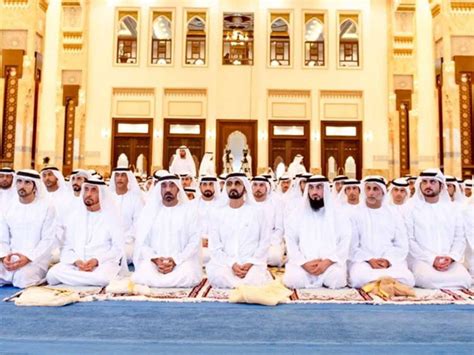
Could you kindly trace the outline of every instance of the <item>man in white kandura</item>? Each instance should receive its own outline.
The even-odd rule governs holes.
[[[391,181],[391,184],[388,190],[388,204],[394,207],[403,214],[409,207],[408,203],[410,196],[409,184],[406,178],[398,178]]]
[[[234,288],[242,284],[260,286],[272,280],[267,268],[268,249],[270,244],[270,232],[265,222],[263,211],[256,206],[249,181],[244,173],[232,173],[227,175],[225,189],[221,201],[221,205],[214,210],[213,222],[209,232],[209,246],[211,258],[206,268],[209,281],[214,288]]]
[[[268,228],[270,228],[271,238],[267,263],[272,266],[282,266],[285,249],[284,240],[284,233],[282,201],[272,190],[270,181],[265,176],[257,176],[252,179],[252,192],[258,206],[263,210]]]
[[[6,211],[10,205],[10,201],[17,196],[17,192],[13,183],[15,175],[15,171],[13,169],[6,167],[2,167],[4,168],[0,168],[0,215]]]
[[[199,283],[202,277],[202,269],[199,256],[200,239],[198,233],[195,210],[183,191],[179,178],[174,175],[165,175],[160,178],[145,206],[139,221],[137,232],[137,241],[134,259],[136,270],[132,277],[134,282],[152,287],[168,288],[191,287]]]
[[[370,282],[377,280],[382,277],[391,277],[408,286],[414,286],[415,280],[408,268],[406,260],[408,253],[408,237],[406,227],[401,214],[386,202],[387,194],[386,184],[383,178],[378,176],[369,176],[364,179],[363,185],[365,200],[360,205],[353,218],[354,224],[352,247],[350,259],[349,278],[351,287],[360,288]]]
[[[220,196],[220,187],[217,178],[214,176],[202,176],[199,181],[200,196],[193,201],[193,206],[196,210],[197,216],[197,224],[196,228],[198,228],[201,241],[201,256],[203,264],[206,264],[210,258],[208,246],[209,230],[212,220],[212,211],[215,207]]]
[[[350,222],[343,212],[335,210],[327,177],[316,175],[308,179],[301,204],[291,214],[285,224],[285,237],[287,248],[288,260],[283,281],[288,288],[319,288],[324,286],[332,289],[341,288],[347,285],[347,268],[346,264],[348,258],[352,232]]]
[[[451,200],[456,206],[462,208],[465,204],[467,200],[466,196],[463,193],[461,189],[460,185],[455,177],[445,175],[447,189]]]
[[[472,279],[472,283],[474,284],[474,198],[472,195],[466,202],[465,209],[464,207],[463,214],[464,222],[466,234],[467,246],[466,259],[469,271]]]
[[[65,228],[65,243],[61,253],[60,262],[51,268],[47,275],[47,280],[50,285],[63,284],[75,286],[105,286],[118,275],[120,268],[120,262],[124,263],[123,234],[121,226],[118,222],[119,215],[115,203],[106,186],[104,181],[96,179],[85,180],[82,189],[82,203],[75,206],[75,210],[67,216],[64,224]]]
[[[0,214],[0,286],[7,284],[22,288],[40,284],[44,281],[51,257],[51,251],[56,243],[54,222],[55,216],[55,209],[49,204],[39,173],[30,169],[17,171],[14,183],[18,196],[12,199],[2,218]]]
[[[130,169],[126,168],[115,168],[112,173],[109,187],[112,195],[118,207],[119,215],[123,226],[125,242],[125,251],[128,263],[132,262],[134,250],[137,222],[144,205],[144,197],[136,179]]]
[[[72,172],[70,177],[70,181],[69,183],[74,197],[78,198],[80,201],[82,186],[86,179],[91,179],[91,174],[88,170],[78,169]]]
[[[304,157],[300,154],[297,154],[289,165],[287,173],[290,178],[295,178],[297,174],[298,175],[306,173],[306,169],[304,165],[303,166],[303,161]]]
[[[343,184],[337,196],[336,205],[340,206],[352,211],[356,209],[359,205],[361,192],[360,181],[356,179],[348,179],[343,181]]]
[[[191,153],[189,149],[185,146],[181,146],[176,150],[176,154],[173,157],[173,159],[169,169],[169,173],[179,175],[184,174],[189,174],[193,177],[196,177],[196,167]]]
[[[467,270],[460,262],[463,257],[466,245],[464,227],[461,212],[450,200],[447,190],[444,176],[439,169],[429,169],[422,172],[416,182],[412,205],[407,213],[406,220],[408,230],[410,250],[408,261],[415,278],[416,286],[433,289],[444,288],[454,288],[469,287],[471,283],[471,278]]]

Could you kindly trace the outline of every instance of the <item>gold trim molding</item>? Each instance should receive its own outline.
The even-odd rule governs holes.
[[[113,88],[113,95],[116,96],[154,96],[155,93],[154,88]]]
[[[268,92],[268,96],[271,97],[291,97],[304,98],[308,98],[312,95],[311,94],[310,90],[295,90],[275,89],[269,89]]]
[[[320,93],[321,98],[361,98],[363,97],[363,93],[362,91],[354,90],[348,91],[350,90],[322,90]]]
[[[165,88],[164,91],[164,95],[167,96],[207,96],[207,89],[203,88]]]

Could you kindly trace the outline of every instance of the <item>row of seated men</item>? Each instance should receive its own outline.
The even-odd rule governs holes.
[[[153,287],[192,287],[203,279],[203,264],[209,281],[215,288],[234,288],[242,284],[263,285],[272,279],[266,264],[285,266],[284,283],[288,288],[340,288],[348,286],[357,288],[387,275],[406,285],[427,288],[466,288],[471,287],[473,263],[469,256],[474,244],[474,199],[463,195],[456,179],[446,177],[437,169],[427,169],[416,178],[412,195],[407,179],[395,179],[388,190],[385,178],[378,176],[367,176],[362,182],[344,177],[336,178],[331,189],[326,176],[302,174],[294,178],[283,177],[276,188],[267,176],[257,176],[250,180],[243,173],[232,173],[226,176],[222,187],[215,176],[203,176],[197,181],[187,176],[185,184],[195,184],[194,196],[187,195],[178,176],[160,172],[145,194],[129,169],[116,168],[108,184],[84,170],[75,171],[67,184],[57,168],[47,167],[39,173],[28,169],[15,172],[7,168],[0,169],[0,285],[10,284],[23,288],[43,283],[79,286],[103,286],[128,271],[127,264],[134,263],[132,281]],[[51,267],[55,254],[60,260]]]

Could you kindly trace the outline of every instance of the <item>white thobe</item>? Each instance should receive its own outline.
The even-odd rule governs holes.
[[[317,212],[305,207],[303,210],[296,212],[290,217],[285,225],[285,237],[287,248],[288,260],[283,281],[288,288],[319,288],[325,286],[332,289],[341,288],[347,285],[347,262],[351,239],[351,224],[347,216],[338,211],[337,219],[327,215],[324,208]],[[305,263],[316,259],[328,259],[334,262],[325,272],[317,276],[309,273],[302,267]]]
[[[51,268],[47,275],[47,280],[50,285],[63,284],[75,286],[107,286],[111,280],[117,276],[120,270],[120,261],[123,256],[123,242],[121,226],[117,225],[117,221],[112,219],[110,215],[100,210],[95,212],[81,211],[80,216],[70,215],[65,224],[66,229],[65,238],[65,243],[61,255],[60,262]],[[78,260],[86,262],[92,259],[97,259],[98,265],[93,271],[89,272],[79,270],[74,264]]]
[[[125,244],[125,251],[128,263],[132,263],[133,255],[134,251],[137,222],[144,205],[144,200],[140,191],[136,192],[127,191],[127,193],[120,195],[114,193],[112,194],[116,202],[119,209],[120,219],[123,227]]]
[[[442,288],[470,287],[471,277],[465,267],[459,262],[463,257],[465,249],[465,241],[464,228],[461,214],[459,210],[453,207],[452,202],[440,202],[432,204],[419,201],[411,206],[406,219],[408,231],[410,251],[408,261],[410,267],[415,277],[416,286],[433,289]],[[438,271],[432,266],[436,256],[450,256],[454,261],[449,267],[447,271]]]
[[[257,202],[257,206],[261,208],[264,214],[267,227],[270,229],[270,243],[267,264],[273,266],[282,266],[285,248],[283,237],[284,236],[283,213],[283,206],[280,197],[270,195],[262,202]]]
[[[10,206],[12,200],[16,195],[17,197],[17,192],[16,188],[12,187],[8,189],[0,189],[0,214],[2,214],[6,212]]]
[[[463,211],[465,229],[467,244],[467,248],[466,259],[469,271],[472,279],[472,283],[474,283],[474,204],[468,203]]]
[[[192,177],[196,177],[196,169],[195,164],[193,160],[188,158],[181,158],[180,156],[176,155],[175,155],[169,170],[171,174],[176,174],[180,175],[185,174],[191,174]]]
[[[204,265],[208,263],[210,259],[209,248],[202,246],[202,239],[209,239],[209,229],[211,224],[212,212],[215,207],[216,203],[216,199],[209,201],[203,200],[201,196],[191,202],[193,208],[195,208],[197,216],[197,223],[196,227],[198,231],[198,234],[201,239],[201,245],[200,249],[201,255],[201,260]]]
[[[31,261],[23,267],[15,271],[7,271],[2,263],[0,263],[0,286],[6,284],[13,284],[13,286],[23,288],[39,284],[43,282],[51,259],[51,251],[56,244],[55,229],[55,212],[46,199],[36,200],[29,204],[22,204],[17,198],[12,200],[10,205],[3,218],[0,216],[0,259],[14,252],[25,255]]]
[[[349,282],[353,288],[360,288],[366,284],[382,277],[391,277],[411,287],[415,284],[413,274],[409,271],[406,260],[409,251],[408,238],[406,227],[402,217],[396,209],[386,205],[376,209],[372,209],[365,206],[361,205],[354,217],[354,222],[353,237],[350,260],[349,277]],[[390,265],[387,269],[373,269],[367,261],[374,258],[377,259],[382,258],[388,260]]]
[[[202,278],[202,268],[199,257],[199,248],[200,240],[196,226],[196,217],[195,210],[188,204],[179,204],[174,207],[170,207],[160,206],[150,230],[137,251],[136,266],[136,270],[132,278],[134,282],[154,287],[170,287],[174,288],[179,287],[190,287],[194,286],[200,282]],[[152,260],[159,257],[172,258],[176,265],[172,272],[166,274],[160,273],[157,266]]]
[[[265,218],[262,211],[256,206],[245,203],[241,208],[232,208],[227,205],[214,210],[211,227],[209,233],[209,245],[211,258],[206,267],[208,279],[212,286],[218,288],[234,288],[242,284],[249,285],[262,285],[271,280],[267,267],[268,250],[270,243],[270,234],[265,222]],[[240,265],[248,263],[254,264],[243,279],[237,277],[231,267],[236,263]]]

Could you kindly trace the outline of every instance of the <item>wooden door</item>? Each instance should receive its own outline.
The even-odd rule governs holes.
[[[117,166],[118,160],[121,154],[125,154],[129,163],[129,168],[136,172],[138,168],[137,163],[138,158],[142,155],[144,173],[151,176],[152,146],[152,119],[120,119],[114,119],[113,130],[111,167],[113,168]]]
[[[216,147],[216,156],[217,168],[216,173],[220,175],[223,171],[223,158],[225,149],[229,142],[229,136],[237,134],[239,132],[245,136],[246,143],[249,149],[249,154],[252,161],[252,171],[253,175],[257,175],[257,162],[258,158],[257,135],[257,120],[236,120],[218,119],[217,122]],[[235,151],[232,155],[238,156]]]
[[[321,123],[322,141],[322,173],[332,180],[337,175],[344,174],[355,178],[360,179],[362,175],[362,152],[361,129],[361,122],[339,122],[325,121]]]
[[[205,137],[206,127],[204,119],[165,119],[164,122],[163,158],[162,164],[164,169],[169,169],[172,156],[176,153],[176,149],[183,145],[188,147],[193,157],[196,167],[197,174],[199,170],[199,166],[205,152]]]
[[[279,162],[283,162],[287,168],[297,154],[301,154],[304,158],[303,163],[307,171],[309,171],[310,165],[309,121],[286,121],[269,120],[269,152],[268,159],[269,165],[275,173]]]

